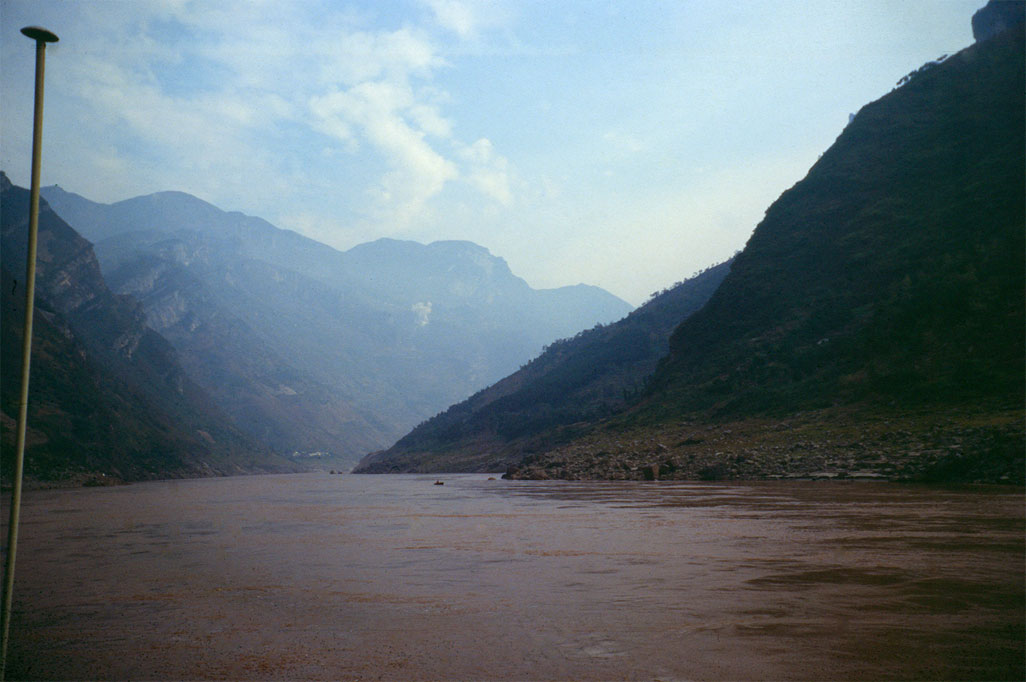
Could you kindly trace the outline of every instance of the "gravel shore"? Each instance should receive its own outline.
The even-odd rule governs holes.
[[[846,414],[816,412],[775,420],[765,419],[713,424],[687,422],[621,431],[600,431],[555,450],[527,458],[523,463],[509,467],[506,479],[710,480],[801,479],[863,479],[917,482],[1024,484],[1024,428],[1021,413],[1012,412],[993,415],[930,417],[908,416],[877,418]]]

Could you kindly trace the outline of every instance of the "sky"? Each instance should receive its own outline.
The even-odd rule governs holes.
[[[924,63],[972,44],[970,19],[983,0],[0,0],[0,166],[17,185],[29,186],[34,48],[18,29],[39,24],[61,37],[47,49],[42,185],[54,184],[104,204],[168,189],[188,192],[222,208],[258,216],[343,250],[382,237],[419,241],[469,240],[488,248],[536,289],[584,283],[598,285],[634,304],[741,250],[772,201],[802,178],[860,107],[888,93],[898,80]]]

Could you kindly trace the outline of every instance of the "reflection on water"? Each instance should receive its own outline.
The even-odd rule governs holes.
[[[122,487],[31,493],[22,513],[11,665],[12,677],[138,679],[228,678],[235,679],[1024,679],[1024,511],[1022,490],[956,490],[863,483],[809,482],[738,484],[495,481],[483,476],[450,476],[434,487],[434,477],[293,475],[150,483]]]

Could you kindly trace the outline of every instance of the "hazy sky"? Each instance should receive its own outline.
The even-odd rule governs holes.
[[[105,203],[162,190],[184,190],[227,210],[240,210],[344,249],[382,236],[423,241],[469,239],[506,258],[514,272],[538,288],[585,282],[602,286],[633,303],[741,249],[769,204],[804,175],[861,106],[886,94],[902,76],[928,61],[972,44],[970,17],[986,0],[494,0],[201,0],[0,0],[2,67],[0,164],[16,184],[29,184],[33,43],[17,33],[23,25],[41,24],[62,38],[48,50],[43,181]]]

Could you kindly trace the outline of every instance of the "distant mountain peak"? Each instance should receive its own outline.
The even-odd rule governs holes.
[[[467,240],[442,240],[431,242],[427,244],[413,240],[382,237],[371,241],[359,244],[351,248],[347,252],[355,255],[371,253],[378,254],[409,254],[416,253],[477,254],[502,260],[492,254],[488,248]]]
[[[111,206],[120,206],[135,205],[150,206],[161,211],[167,211],[173,209],[179,211],[186,210],[190,211],[190,217],[210,216],[210,217],[223,215],[226,213],[216,206],[200,198],[186,192],[174,190],[168,190],[139,196],[116,202]]]
[[[388,237],[380,237],[380,238],[358,244],[348,249],[345,253],[355,254],[364,253],[381,253],[391,250],[395,251],[400,250],[417,250],[425,247],[419,242]]]
[[[437,240],[426,245],[428,249],[459,253],[462,252],[481,253],[489,256],[493,255],[488,248],[473,242],[466,240]]]
[[[278,452],[330,452],[342,458],[384,447],[419,421],[514,370],[554,340],[626,315],[630,306],[600,289],[533,290],[485,247],[466,241],[450,240],[426,244],[385,237],[344,252],[240,212],[226,212],[185,192],[163,191],[111,204],[95,203],[55,187],[43,189],[56,210],[94,244],[107,281],[117,293],[135,296],[142,304],[147,320],[179,350],[185,367],[245,432]]]

